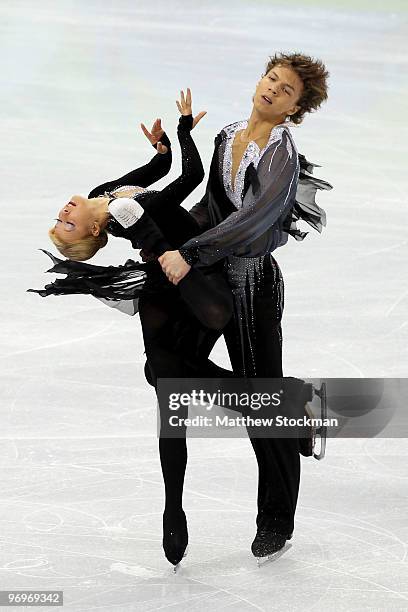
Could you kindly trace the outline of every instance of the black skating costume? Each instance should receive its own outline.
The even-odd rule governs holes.
[[[331,185],[312,176],[313,166],[297,151],[287,124],[274,127],[265,150],[259,151],[255,143],[249,144],[237,173],[234,188],[231,184],[232,139],[236,131],[246,126],[244,121],[225,127],[217,137],[205,196],[189,213],[198,225],[192,226],[188,220],[189,231],[200,235],[185,240],[180,249],[182,255],[193,267],[180,286],[193,271],[223,269],[234,295],[234,316],[225,329],[224,333],[235,376],[282,377],[281,322],[283,307],[283,279],[277,263],[270,253],[287,241],[289,233],[300,241],[307,235],[297,229],[296,222],[300,217],[320,232],[325,222],[324,211],[317,206],[314,199],[317,189],[330,189]],[[68,273],[68,278],[47,286],[42,294],[74,292],[90,293],[98,297],[120,300],[132,301],[138,299],[148,361],[154,384],[160,376],[205,375],[208,356],[220,331],[199,328],[187,310],[179,311],[180,297],[175,298],[174,309],[167,300],[168,295],[175,294],[153,262],[152,282],[139,274],[146,272],[148,264],[136,264],[131,261],[121,267],[100,268],[106,272],[102,284],[96,277],[89,281],[93,271],[73,262],[58,263],[51,271]],[[289,535],[292,531],[299,485],[300,468],[298,440],[294,439],[262,439],[252,437],[249,427],[248,432],[258,461],[259,475],[257,527]],[[186,456],[186,445],[183,439],[160,439],[160,447],[163,471],[166,487],[166,509],[182,523],[181,502]],[[140,178],[136,181],[126,175],[116,181],[102,185],[91,192],[90,197],[103,194],[122,185],[144,185]],[[147,244],[137,238],[143,218],[135,225],[136,233],[131,236],[133,247],[158,254],[166,250],[166,244],[159,248],[155,242]],[[170,213],[167,236],[172,248],[180,248],[181,236],[176,241],[171,234],[174,229]],[[84,278],[75,286],[78,277],[69,279],[69,270],[77,266],[84,271]],[[171,344],[176,336],[178,340],[177,353],[181,360],[173,358]],[[137,199],[150,216],[148,195],[145,201],[138,195]],[[159,193],[155,213],[161,213]],[[184,356],[192,367],[186,370]]]

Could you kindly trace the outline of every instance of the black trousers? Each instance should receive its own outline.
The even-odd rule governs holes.
[[[181,377],[227,377],[230,372],[212,364],[208,357],[221,332],[204,327],[193,315],[174,288],[161,294],[142,297],[138,302],[147,359],[147,376],[156,388],[158,378]],[[256,456],[259,474],[257,527],[287,534],[293,532],[300,477],[300,463],[298,439],[256,438],[248,426],[248,434]],[[255,293],[253,307],[255,332],[252,339],[251,355],[247,346],[243,353],[240,341],[239,319],[234,315],[224,330],[225,339],[235,376],[242,376],[243,370],[250,371],[249,360],[255,360],[257,377],[282,377],[282,343],[281,322],[283,306],[282,293],[282,280],[274,258],[265,263],[262,287]],[[186,438],[165,438],[160,435],[159,442],[160,457],[165,487],[165,510],[177,513],[182,506],[182,496],[187,456]],[[248,367],[244,368],[243,359],[248,361]]]
[[[242,324],[235,316],[224,329],[224,335],[234,373],[238,376],[243,376],[243,371],[249,372],[252,378],[283,378],[282,361],[282,335],[281,322],[283,311],[283,279],[278,265],[274,257],[266,257],[264,263],[262,285],[255,290],[253,298],[253,319],[248,326],[248,332],[251,336],[251,342],[247,342],[247,335],[243,333],[244,351],[239,340],[242,336],[239,329]],[[290,534],[294,528],[294,517],[297,503],[300,480],[300,467],[299,444],[297,438],[262,438],[254,437],[252,427],[246,428],[257,459],[259,476],[258,483],[258,513],[256,522],[258,528],[275,531],[284,534]],[[255,372],[251,372],[252,363],[255,363]]]

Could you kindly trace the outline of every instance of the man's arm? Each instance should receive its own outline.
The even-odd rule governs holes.
[[[258,165],[259,186],[256,190],[252,185],[246,194],[242,208],[231,214],[217,226],[190,240],[179,249],[181,255],[188,264],[210,265],[229,255],[256,257],[272,251],[278,246],[281,240],[282,229],[278,221],[287,214],[294,202],[299,171],[299,164],[297,152],[292,146],[289,135],[284,131],[280,140],[274,143]]]

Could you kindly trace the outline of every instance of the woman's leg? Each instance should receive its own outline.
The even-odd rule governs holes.
[[[221,332],[204,328],[190,313],[180,297],[176,288],[159,294],[144,296],[139,300],[139,311],[146,353],[149,382],[157,389],[157,379],[162,378],[208,378],[227,377],[232,375],[231,371],[224,369],[210,361],[208,357]],[[174,438],[167,438],[160,435],[159,440],[160,458],[165,487],[166,499],[165,508],[169,511],[178,511],[182,506],[182,496],[187,456],[186,437]]]
[[[220,333],[203,328],[195,318],[190,315],[177,290],[173,289],[156,295],[144,296],[139,303],[139,309],[145,345],[149,376],[157,391],[158,378],[176,378],[208,376],[215,376],[214,370],[219,369],[222,373],[227,372],[208,361],[208,356]],[[159,441],[160,460],[165,488],[165,506],[163,516],[163,547],[167,559],[175,565],[183,558],[188,541],[188,534],[186,517],[182,507],[183,489],[187,459],[186,430],[177,428],[177,434],[182,437],[172,438],[162,435],[163,427],[160,432]],[[166,406],[162,406],[159,398],[159,408],[164,413],[160,415],[165,419],[168,415]],[[178,414],[182,417],[187,417],[187,408],[180,408]]]
[[[215,269],[205,268],[201,271],[195,267],[177,284],[182,298],[196,318],[206,327],[220,331],[225,327],[232,315],[232,297],[231,290],[222,273],[222,262]],[[169,246],[162,246],[162,252],[179,247],[191,238],[200,233],[200,229],[195,219],[181,205],[182,200],[175,192],[170,203],[164,199],[159,206],[155,206],[155,214],[149,213],[167,242]],[[161,192],[154,197],[160,201],[163,195]]]
[[[176,290],[170,290],[160,294],[141,297],[139,304],[139,310],[148,367],[153,385],[157,389],[157,378],[172,377],[176,378],[183,376],[184,366],[182,356],[174,352],[173,346],[174,336],[174,324],[177,314],[177,307],[179,298]],[[187,455],[186,438],[165,438],[160,435],[159,440],[160,459],[165,489],[165,510],[176,514],[182,507],[182,497]]]
[[[233,302],[231,290],[221,271],[210,271],[209,269],[201,271],[193,267],[186,276],[179,282],[178,287],[182,298],[187,305],[192,315],[196,317],[204,327],[221,332],[225,327],[231,318],[233,310]]]

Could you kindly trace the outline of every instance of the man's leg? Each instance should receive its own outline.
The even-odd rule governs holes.
[[[255,377],[270,378],[282,378],[282,343],[281,320],[283,308],[283,281],[274,259],[271,266],[267,261],[264,270],[264,284],[261,292],[254,296],[254,317],[255,333],[251,338],[250,344],[244,334],[244,351],[239,341],[240,335],[237,319],[232,320],[223,332],[234,371],[240,377],[244,371]],[[289,534],[293,531],[295,510],[297,502],[300,478],[300,464],[298,439],[257,438],[252,435],[253,429],[249,426],[247,430],[257,459],[259,476],[258,487],[258,508],[257,525],[258,529],[273,531],[284,534]],[[252,372],[253,361],[255,362],[255,376]]]
[[[258,506],[257,527],[264,530],[273,531],[284,534],[291,534],[294,528],[294,517],[297,503],[300,480],[300,462],[298,438],[250,438],[257,456],[259,469]],[[256,373],[257,377],[266,378],[282,378],[282,340],[281,319],[282,313],[279,307],[279,299],[284,287],[268,282],[269,275],[266,270],[266,285],[263,295],[256,296],[254,301],[256,338],[255,345]],[[251,428],[247,432],[251,437]]]

